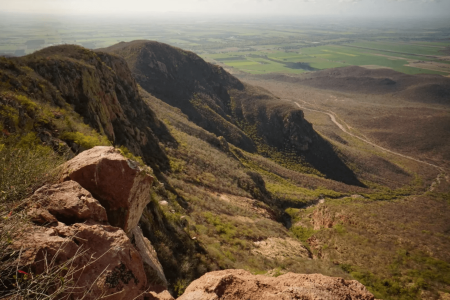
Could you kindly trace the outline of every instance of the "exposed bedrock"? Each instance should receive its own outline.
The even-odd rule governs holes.
[[[113,147],[95,147],[89,150],[83,152],[71,160],[64,164],[63,180],[72,180],[77,182],[86,189],[91,192],[96,199],[98,199],[107,212],[108,220],[111,225],[119,227],[128,232],[137,225],[145,207],[151,201],[150,194],[151,186],[153,178],[140,169],[134,162],[121,155],[120,152]]]
[[[249,272],[242,270],[225,270],[207,273],[203,276],[189,285],[185,292],[178,300],[209,300],[216,299],[239,300],[243,299],[250,300],[289,300],[293,299],[316,300],[332,300],[336,299],[367,300],[373,300],[374,296],[361,284],[357,281],[325,276],[320,274],[309,274],[311,275],[288,273],[278,277],[270,277],[259,275],[254,275]]]

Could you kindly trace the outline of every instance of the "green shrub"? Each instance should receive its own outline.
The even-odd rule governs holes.
[[[64,140],[72,141],[86,149],[88,149],[92,148],[96,146],[104,146],[111,145],[111,144],[108,139],[104,136],[102,136],[97,133],[93,130],[91,135],[86,135],[80,132],[66,132],[61,135],[60,138]]]
[[[36,103],[31,100],[27,97],[22,95],[17,95],[16,98],[19,103],[28,110],[36,110],[38,107]]]
[[[315,230],[311,228],[307,228],[302,226],[299,226],[291,228],[291,230],[298,239],[304,242],[305,242],[316,232]]]
[[[337,233],[342,234],[346,233],[346,230],[344,226],[340,223],[339,223],[335,225],[334,228],[335,229]]]
[[[30,133],[21,138],[11,137],[6,140],[0,140],[0,203],[3,204],[6,202],[19,201],[30,194],[33,190],[52,178],[53,170],[65,160],[65,158],[54,153],[50,148],[40,145],[34,133]]]
[[[22,234],[30,229],[31,224],[27,215],[24,210],[26,206],[25,200],[38,188],[44,184],[57,182],[57,166],[64,162],[65,158],[54,153],[50,148],[41,146],[34,133],[30,133],[22,137],[12,136],[6,139],[0,139],[0,268],[0,279],[2,287],[0,289],[0,298],[17,299],[55,299],[63,295],[67,295],[73,291],[74,275],[77,271],[71,264],[81,253],[64,263],[58,264],[51,258],[45,262],[46,266],[44,272],[40,274],[33,274],[29,271],[21,271],[17,263],[18,252],[9,247],[16,239],[20,238]]]
[[[121,146],[118,148],[122,155],[125,156],[125,157],[137,162],[140,166],[144,166],[145,164],[141,157],[140,156],[136,156],[132,153],[131,152],[128,148],[124,146]]]
[[[174,286],[174,290],[177,296],[181,296],[184,292],[188,285],[189,284],[187,280],[182,279],[178,279]]]

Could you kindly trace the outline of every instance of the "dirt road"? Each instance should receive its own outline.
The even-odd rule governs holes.
[[[431,192],[434,188],[434,187],[440,183],[440,178],[443,177],[448,181],[448,177],[446,175],[445,170],[441,167],[434,164],[423,161],[388,149],[378,145],[366,139],[356,135],[350,132],[340,123],[336,119],[334,112],[330,111],[323,111],[321,110],[308,108],[301,105],[297,102],[293,101],[297,106],[303,110],[307,110],[322,113],[328,115],[333,123],[341,130],[345,133],[366,143],[372,146],[380,149],[386,152],[411,160],[436,168],[441,172],[436,179],[436,183],[433,183],[430,188]]]

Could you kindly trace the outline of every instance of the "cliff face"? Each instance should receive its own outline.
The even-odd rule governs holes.
[[[304,119],[303,114],[293,103],[279,99],[267,91],[251,86],[245,85],[236,78],[219,67],[208,63],[195,54],[157,42],[145,41],[135,41],[127,43],[123,42],[105,49],[98,50],[122,56],[127,62],[136,80],[147,92],[173,106],[180,108],[194,123],[219,136],[223,136],[228,142],[249,152],[256,152],[270,157],[276,151],[300,155],[304,161],[315,169],[331,178],[353,184],[359,184],[351,170],[347,168],[328,143],[314,131],[311,124]]]
[[[257,143],[274,147],[280,150],[292,151],[300,153],[306,153],[318,138],[317,134],[313,129],[311,124],[305,119],[302,111],[289,101],[277,99],[269,92],[248,85],[241,91],[236,89],[230,90],[232,97],[232,114],[235,121],[243,127],[248,134],[252,136],[254,140],[261,139]]]
[[[255,146],[251,139],[239,128],[234,123],[230,115],[230,96],[228,92],[228,88],[244,89],[243,84],[221,68],[207,63],[196,54],[156,42],[144,41],[135,41],[128,43],[120,43],[105,49],[100,50],[119,55],[125,58],[136,80],[143,88],[154,96],[173,106],[180,108],[191,120],[207,130],[224,137],[237,146],[249,151],[255,151]]]
[[[57,91],[58,99],[62,99],[73,107],[76,112],[81,115],[86,123],[108,137],[113,144],[125,146],[136,155],[141,157],[153,167],[158,166],[164,169],[169,168],[168,160],[163,151],[159,146],[159,141],[176,143],[164,125],[157,119],[154,113],[142,99],[139,94],[136,83],[125,61],[121,58],[104,53],[95,53],[77,46],[58,46],[48,48],[31,55],[18,59],[19,63],[25,64],[53,86]]]

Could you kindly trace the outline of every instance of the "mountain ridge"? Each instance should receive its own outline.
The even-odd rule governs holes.
[[[196,54],[153,41],[134,41],[127,43],[123,42],[107,48],[97,50],[121,56],[125,59],[140,86],[154,96],[173,106],[177,107],[199,126],[219,136],[223,136],[228,142],[251,153],[259,153],[272,158],[281,156],[301,158],[300,165],[304,165],[303,170],[315,169],[333,179],[356,185],[363,185],[335,152],[331,145],[315,132],[310,123],[305,120],[302,111],[289,101],[283,101],[267,91],[244,84],[220,67],[204,61]]]
[[[99,51],[95,52],[75,46],[61,46],[41,51],[30,57],[10,59],[0,58],[0,124],[2,132],[0,152],[10,159],[21,159],[16,153],[50,146],[61,155],[68,151],[73,155],[98,145],[122,146],[121,150],[110,147],[111,151],[128,157],[121,159],[130,167],[155,176],[148,203],[143,209],[139,224],[142,234],[153,246],[168,283],[169,291],[175,296],[180,296],[191,282],[208,272],[223,269],[244,269],[255,274],[263,273],[274,277],[288,272],[303,273],[317,273],[360,281],[378,298],[398,300],[405,295],[413,299],[425,296],[431,299],[448,288],[448,253],[442,249],[448,249],[448,179],[406,162],[369,148],[359,151],[351,139],[340,137],[349,152],[339,153],[340,144],[317,134],[300,109],[265,90],[243,83],[240,89],[226,89],[228,96],[213,88],[216,84],[204,78],[205,87],[211,94],[207,97],[196,92],[201,88],[197,85],[185,91],[184,101],[199,113],[214,111],[201,117],[221,116],[224,121],[220,126],[231,124],[250,139],[256,149],[241,149],[223,136],[208,131],[205,124],[193,122],[189,112],[173,106],[144,89],[134,78],[125,58]],[[352,179],[335,161],[359,170],[357,180],[364,173],[372,174],[359,160],[350,161],[344,156],[351,151],[372,163],[386,182],[400,180],[390,185],[365,177],[363,186],[342,178]],[[9,196],[16,184],[3,184],[22,168],[0,168],[2,199]],[[21,206],[16,208],[13,201],[2,213],[16,215]],[[146,136],[153,145],[153,154],[137,136]],[[177,80],[165,78],[166,90],[175,89]],[[159,58],[168,59],[163,52],[153,61],[160,73]],[[182,54],[176,49],[168,48],[187,60],[191,53]],[[42,159],[55,157],[43,152]],[[317,161],[324,164],[324,168],[317,168]],[[294,164],[292,158],[299,158],[300,163]],[[335,176],[328,172],[334,168]],[[35,191],[31,187],[25,194]]]

